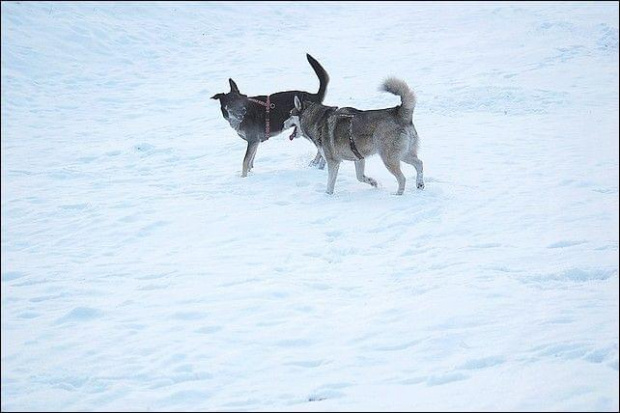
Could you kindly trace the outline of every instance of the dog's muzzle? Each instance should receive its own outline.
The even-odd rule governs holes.
[[[289,141],[290,139],[291,141],[297,137],[298,135],[298,129],[296,124],[295,124],[290,118],[285,121],[283,126],[285,130],[291,127],[295,128],[293,130],[293,131],[289,137]]]
[[[225,109],[227,110],[228,116],[228,120],[231,125],[234,129],[237,129],[244,119],[246,111],[245,109],[241,110],[233,110],[226,107]]]
[[[228,121],[232,128],[236,130],[238,129],[242,121],[238,119],[233,117],[229,117]]]

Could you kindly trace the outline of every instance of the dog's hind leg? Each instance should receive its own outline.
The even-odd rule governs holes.
[[[401,170],[400,160],[387,157],[388,156],[381,155],[382,159],[386,167],[396,178],[398,182],[398,190],[394,195],[402,195],[404,191],[405,187],[406,179]]]
[[[358,181],[362,182],[367,183],[376,188],[377,186],[377,181],[372,178],[368,177],[364,175],[365,163],[365,159],[360,159],[362,160],[355,161],[355,168]]]
[[[415,154],[411,153],[404,157],[403,161],[413,166],[416,170],[417,174],[416,181],[416,185],[418,189],[424,189],[425,186],[423,176],[423,162]]]
[[[242,177],[246,177],[249,169],[251,169],[254,157],[256,153],[260,141],[249,141],[248,144],[245,156],[244,156],[242,168]]]
[[[331,195],[334,191],[334,187],[340,164],[340,162],[333,160],[327,160],[328,174],[328,181],[326,193]]]

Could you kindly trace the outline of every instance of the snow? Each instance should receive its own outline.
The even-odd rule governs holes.
[[[618,3],[298,3],[134,3],[2,2],[1,287],[1,411],[241,410],[266,411],[619,410],[618,157]],[[239,177],[245,145],[223,118],[212,94],[228,91],[229,76],[249,96],[293,89],[316,91],[319,83],[304,56],[311,53],[331,75],[325,104],[369,109],[394,106],[399,99],[377,90],[383,79],[391,75],[404,79],[419,97],[413,121],[420,136],[427,188],[416,190],[414,168],[404,164],[407,186],[403,197],[391,195],[398,186],[377,156],[367,161],[367,175],[379,180],[378,190],[357,181],[350,161],[341,165],[333,197],[325,194],[327,172],[307,167],[315,150],[304,138],[289,142],[286,132],[260,145],[252,174]]]

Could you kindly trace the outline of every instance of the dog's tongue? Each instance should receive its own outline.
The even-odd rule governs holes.
[[[296,137],[297,133],[297,128],[298,127],[294,126],[294,130],[293,131],[289,137],[289,138],[291,141]]]

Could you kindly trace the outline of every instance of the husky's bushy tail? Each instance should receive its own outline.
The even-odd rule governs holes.
[[[393,77],[389,77],[382,83],[380,90],[385,91],[400,96],[402,104],[398,112],[399,118],[405,123],[411,123],[414,109],[417,101],[415,93],[411,90],[405,82],[399,79]]]
[[[306,54],[308,62],[309,62],[319,79],[320,85],[319,90],[316,95],[319,103],[322,103],[324,99],[326,93],[327,87],[329,80],[329,76],[325,69],[319,64],[319,62],[310,55]]]

